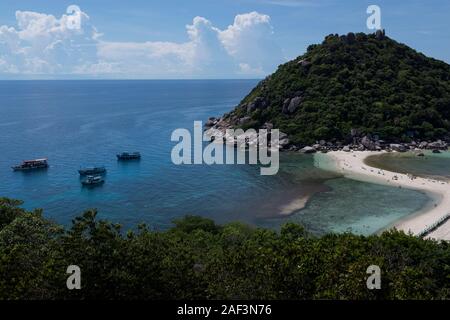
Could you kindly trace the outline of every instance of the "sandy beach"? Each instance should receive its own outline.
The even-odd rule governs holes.
[[[307,206],[306,205],[310,198],[310,196],[304,196],[294,200],[287,204],[280,207],[280,211],[279,214],[283,216],[288,216],[299,210],[303,209]]]
[[[338,172],[351,179],[367,182],[381,184],[396,187],[402,187],[425,192],[430,198],[430,204],[424,208],[395,223],[392,227],[418,235],[450,213],[450,186],[448,182],[432,179],[417,177],[411,175],[393,172],[372,167],[365,164],[364,159],[369,156],[383,153],[386,151],[354,151],[350,152],[338,151],[334,151],[326,154],[317,154],[315,161],[316,166],[321,168]],[[427,235],[426,238],[432,238],[442,240],[450,240],[450,220],[448,220],[436,229]]]

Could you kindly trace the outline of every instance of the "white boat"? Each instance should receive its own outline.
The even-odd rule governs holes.
[[[82,184],[86,186],[90,186],[99,185],[104,183],[104,180],[102,176],[96,176],[88,175],[85,180],[82,181]]]

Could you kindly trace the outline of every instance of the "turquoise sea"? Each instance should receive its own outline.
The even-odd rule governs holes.
[[[314,233],[354,231],[363,234],[373,233],[396,220],[419,209],[427,203],[427,197],[419,192],[352,181],[313,167],[313,156],[288,153],[281,154],[281,169],[276,176],[261,176],[258,166],[242,165],[173,165],[169,154],[176,143],[170,140],[171,131],[178,128],[193,129],[193,121],[223,114],[237,104],[256,84],[258,80],[187,80],[183,81],[0,81],[0,196],[22,199],[26,208],[43,208],[45,216],[66,225],[84,210],[96,207],[99,211],[99,217],[123,224],[127,229],[144,222],[156,229],[167,229],[173,219],[188,214],[202,215],[218,222],[241,221],[257,226],[276,228],[289,220],[301,223]],[[105,185],[89,190],[81,186],[77,169],[87,165],[105,165],[108,170]],[[24,160],[48,156],[51,167],[46,171],[29,173],[13,172],[10,167]],[[303,210],[294,210],[290,216],[279,216],[282,207],[310,195],[310,200]],[[118,163],[114,154],[123,151],[141,151],[141,162]]]

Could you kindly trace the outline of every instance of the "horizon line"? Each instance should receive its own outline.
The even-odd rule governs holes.
[[[262,80],[265,78],[141,78],[137,78],[139,79],[133,78],[101,78],[97,79],[87,78],[82,78],[76,79],[78,78],[71,79],[69,78],[55,79],[8,79],[0,78],[0,81],[200,81],[231,80]]]

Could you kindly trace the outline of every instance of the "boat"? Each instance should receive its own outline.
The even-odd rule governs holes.
[[[106,168],[103,166],[99,166],[101,167],[91,167],[83,168],[79,170],[78,171],[81,177],[82,176],[92,175],[105,174],[106,172]]]
[[[98,176],[88,175],[85,180],[84,179],[81,183],[85,186],[90,186],[99,185],[104,183],[104,180],[102,176]]]
[[[15,166],[11,168],[15,171],[23,171],[39,169],[43,169],[48,168],[48,159],[44,158],[40,159],[28,160],[22,162],[22,164]]]
[[[141,154],[138,152],[130,152],[132,153],[127,152],[123,152],[121,153],[116,155],[118,160],[136,160],[141,158]]]

